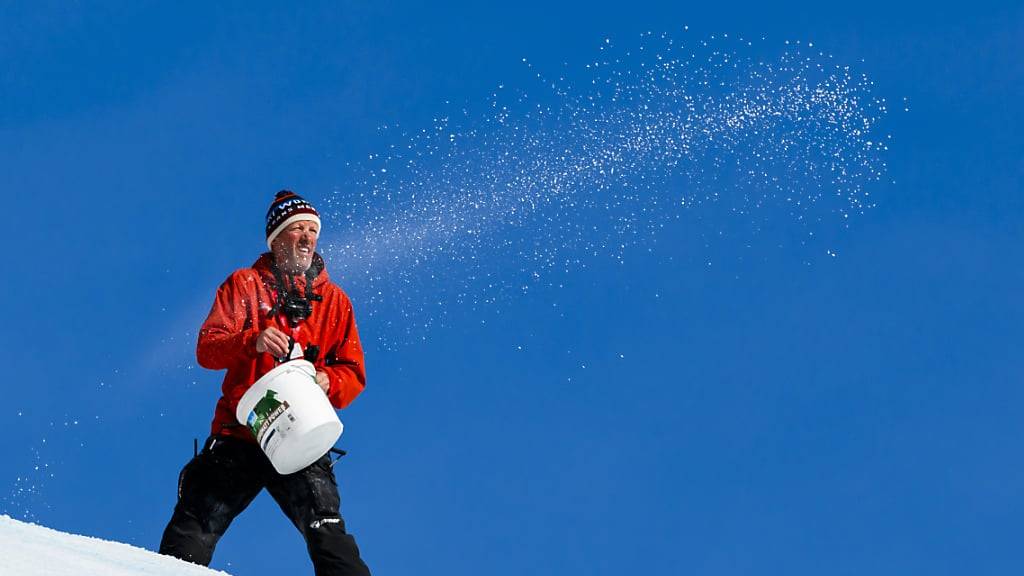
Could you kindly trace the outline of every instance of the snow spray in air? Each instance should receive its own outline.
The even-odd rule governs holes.
[[[526,87],[499,86],[485,101],[438,117],[432,127],[415,130],[384,127],[394,142],[356,168],[354,180],[340,187],[325,210],[342,232],[322,240],[321,249],[359,302],[362,316],[379,320],[374,330],[392,341],[424,335],[451,305],[482,307],[539,284],[557,284],[557,276],[585,268],[588,262],[606,256],[623,262],[631,248],[656,242],[659,231],[686,216],[716,210],[748,221],[754,232],[765,219],[786,219],[812,233],[815,227],[842,227],[874,205],[870,189],[885,178],[888,136],[878,134],[877,124],[886,112],[886,101],[874,95],[872,81],[808,43],[752,41],[725,36],[694,39],[686,32],[680,37],[647,33],[627,49],[604,40],[593,61],[552,74],[539,73],[525,58],[523,63],[531,77]]]

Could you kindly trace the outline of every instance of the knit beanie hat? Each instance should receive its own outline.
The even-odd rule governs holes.
[[[319,228],[321,224],[318,212],[310,203],[290,190],[281,190],[276,195],[268,210],[266,217],[266,235],[268,249],[274,240],[285,227],[294,222],[303,220],[315,222]]]

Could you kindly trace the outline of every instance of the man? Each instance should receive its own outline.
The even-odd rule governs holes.
[[[217,402],[211,433],[202,451],[182,469],[179,479],[178,500],[160,546],[160,553],[208,566],[216,544],[234,518],[243,511],[264,487],[303,535],[317,576],[369,575],[352,535],[347,533],[339,511],[339,495],[328,454],[301,471],[287,475],[277,474],[248,429],[235,420],[235,409],[240,398],[257,379],[283,361],[302,356],[316,366],[316,382],[336,409],[345,408],[366,386],[362,352],[348,296],[330,280],[321,257],[315,250],[320,230],[320,216],[310,203],[287,189],[277,194],[266,215],[266,240],[271,252],[262,254],[252,267],[233,272],[217,291],[215,302],[198,335],[197,362],[207,369],[226,369],[221,398]]]

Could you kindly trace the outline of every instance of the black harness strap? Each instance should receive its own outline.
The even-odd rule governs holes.
[[[274,260],[271,265],[271,270],[274,276],[276,283],[277,300],[267,315],[272,317],[281,312],[285,313],[288,317],[289,324],[294,327],[307,316],[297,317],[293,314],[293,308],[288,306],[289,300],[303,299],[309,306],[310,313],[314,302],[319,302],[323,300],[322,296],[315,293],[313,288],[314,280],[325,267],[322,258],[319,254],[315,254],[311,265],[304,274],[306,281],[304,297],[299,294],[295,287],[294,275],[287,275],[288,283],[286,284],[285,276]]]

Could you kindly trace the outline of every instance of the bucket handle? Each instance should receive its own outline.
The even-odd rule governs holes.
[[[294,349],[295,344],[295,340],[293,336],[289,336],[289,345],[287,350],[283,356],[279,357],[274,357],[278,364],[282,364],[290,360]]]
[[[331,447],[327,455],[335,454],[337,456],[331,458],[330,467],[333,468],[336,463],[344,456],[348,453],[346,451],[335,447]]]
[[[319,358],[319,346],[310,343],[303,352],[303,358],[311,363],[316,364]],[[284,363],[290,360],[293,353],[296,342],[293,336],[289,336],[289,344],[288,349],[284,355],[280,357],[275,357],[275,360],[280,364]]]

